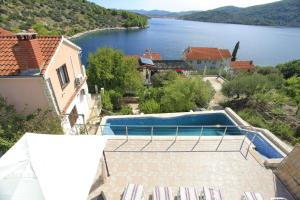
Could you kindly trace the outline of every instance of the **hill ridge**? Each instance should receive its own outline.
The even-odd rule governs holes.
[[[32,28],[36,30],[39,34],[44,35],[48,34],[52,35],[63,34],[70,36],[78,33],[96,29],[115,27],[147,27],[147,18],[148,17],[126,11],[121,10],[107,9],[89,1],[85,0],[50,0],[52,1],[44,0],[7,0],[1,1],[0,8],[0,27],[16,32]]]
[[[211,10],[193,13],[179,17],[181,19],[187,20],[208,22],[240,24],[255,25],[280,26],[300,27],[300,0],[283,0],[276,2],[265,4],[242,8],[231,6],[226,6]]]

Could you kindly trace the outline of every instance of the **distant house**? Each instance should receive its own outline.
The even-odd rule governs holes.
[[[201,47],[189,47],[184,51],[183,55],[183,59],[192,64],[196,70],[200,70],[206,68],[204,67],[211,68],[211,69],[216,68],[230,66],[231,58],[232,57],[230,51],[226,49],[211,48]]]
[[[156,60],[158,61],[154,61],[154,65],[153,69],[157,71],[164,71],[171,70],[176,71],[181,70],[188,71],[193,69],[193,68],[190,64],[183,60]]]
[[[0,36],[0,95],[7,99],[7,102],[15,107],[18,112],[30,113],[38,109],[50,109],[56,113],[62,120],[62,126],[65,133],[75,133],[76,129],[75,124],[84,123],[90,112],[89,107],[90,97],[86,81],[87,77],[83,66],[80,59],[81,49],[77,46],[62,36],[39,36],[35,33],[23,33],[7,36],[7,34]]]
[[[231,70],[241,72],[251,72],[255,70],[255,66],[253,62],[254,61],[234,61],[233,63],[232,61],[230,65],[231,69]]]
[[[154,65],[152,59],[148,58],[138,55],[128,55],[124,57],[126,58],[124,59],[132,58],[137,60],[138,64],[138,66],[137,67],[140,72],[145,84],[145,85],[149,85],[151,82],[151,78],[152,72]]]
[[[141,57],[140,56],[139,61],[140,68],[139,68],[142,74],[142,76],[146,85],[147,85],[151,84],[152,68],[154,67],[154,63],[153,63],[152,59],[147,58],[143,57]]]
[[[155,53],[147,51],[143,54],[144,59],[145,58],[146,58],[150,59],[154,61],[159,60],[161,60],[161,54],[159,53]]]

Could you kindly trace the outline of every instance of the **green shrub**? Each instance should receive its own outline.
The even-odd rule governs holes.
[[[111,102],[110,96],[108,92],[104,92],[104,96],[103,94],[101,99],[103,108],[110,111],[113,111],[113,104]]]
[[[116,111],[120,110],[122,106],[121,105],[122,96],[121,93],[113,90],[110,90],[109,93],[109,97],[110,95],[111,102],[113,106],[113,110]]]
[[[170,81],[171,81],[175,80],[178,76],[178,74],[174,71],[168,71],[166,72],[156,73],[155,75],[151,77],[151,80],[153,87],[162,87]]]
[[[300,76],[300,60],[296,60],[283,64],[278,65],[277,67],[282,74],[283,74],[286,79],[290,78],[294,76]]]
[[[277,68],[270,66],[271,67],[262,66],[264,67],[256,66],[255,72],[260,73],[258,74],[266,75],[275,73],[279,73],[279,70]]]
[[[268,128],[268,125],[264,118],[260,114],[253,110],[249,109],[244,109],[246,110],[239,111],[238,114],[242,118],[251,124],[251,125],[262,128]]]
[[[238,112],[238,113],[241,117],[252,125],[258,127],[267,129],[279,137],[293,144],[295,144],[300,141],[300,138],[296,135],[294,130],[287,124],[286,123],[279,120],[273,120],[269,121],[267,120],[260,114],[254,110],[249,109],[245,109],[243,110]]]
[[[223,85],[222,92],[225,96],[230,97],[234,97],[239,98],[242,96],[248,98],[256,93],[268,91],[272,89],[276,89],[281,88],[284,82],[283,77],[279,74],[270,74],[265,76],[260,74],[240,74],[237,76],[232,80],[228,82],[227,82]]]
[[[200,108],[207,107],[209,102],[212,98],[214,94],[214,91],[210,84],[197,77],[191,78],[180,77],[168,83],[163,89],[163,94],[160,101],[161,107],[161,112],[181,112],[188,111],[197,107],[202,107]]]
[[[148,114],[155,113],[159,113],[160,111],[160,106],[158,102],[157,103],[154,99],[150,99],[140,103],[139,107],[141,112]]]
[[[133,114],[132,109],[132,108],[128,106],[123,106],[125,107],[122,107],[118,114],[125,115],[129,115]]]
[[[52,134],[61,134],[63,133],[60,120],[55,114],[48,110],[38,110],[28,115],[18,114],[13,106],[8,104],[5,99],[0,96],[0,154],[7,150],[16,142],[22,137],[24,133],[29,132],[43,133]]]
[[[269,130],[275,134],[276,135],[283,139],[292,143],[295,144],[296,140],[294,133],[295,135],[295,133],[293,129],[290,126],[283,122],[278,120],[276,120],[276,121],[270,124],[269,125]]]

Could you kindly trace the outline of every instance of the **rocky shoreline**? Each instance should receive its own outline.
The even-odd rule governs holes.
[[[116,30],[131,30],[144,29],[141,27],[131,27],[127,28],[123,27],[112,27],[108,28],[99,28],[95,29],[82,32],[76,34],[72,36],[68,37],[68,39],[74,39],[90,33],[101,31]],[[147,26],[143,28],[147,28],[150,26]]]

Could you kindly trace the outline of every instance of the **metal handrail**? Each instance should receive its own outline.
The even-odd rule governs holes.
[[[195,136],[200,138],[198,138],[198,142],[199,144],[201,138],[204,134],[204,130],[206,129],[210,129],[223,130],[223,134],[218,136],[222,137],[221,138],[219,143],[217,146],[216,150],[217,152],[219,148],[222,143],[225,136],[233,136],[235,132],[236,133],[239,133],[239,136],[244,136],[239,151],[241,152],[246,139],[247,137],[250,141],[246,148],[247,150],[245,158],[246,157],[247,158],[250,148],[258,134],[257,131],[254,131],[252,126],[229,125],[184,125],[180,126],[176,125],[116,125],[106,124],[104,125],[99,125],[100,127],[101,132],[105,135],[105,127],[113,128],[114,127],[120,127],[125,128],[125,135],[127,142],[128,140],[130,135],[129,134],[129,128],[135,130],[137,130],[133,128],[149,128],[150,132],[150,135],[144,135],[146,136],[150,136],[151,140],[150,141],[152,142],[155,135],[154,132],[154,128],[171,128],[176,130],[175,135],[171,135],[174,137],[174,141],[176,141],[178,136],[179,136],[179,129],[182,128],[193,128],[200,129],[200,132],[198,136],[194,135]],[[232,130],[234,131],[230,131],[230,135],[228,135],[229,130],[228,129],[231,128],[237,128],[238,130],[239,131]],[[250,140],[249,136],[250,132],[251,133],[255,134],[254,135]]]
[[[105,126],[110,127],[139,127],[144,128],[142,127],[149,128],[154,127],[171,128],[182,127],[199,128],[227,128],[238,128],[236,127],[245,128],[252,128],[252,126],[248,126],[234,125],[178,125],[180,126],[176,125],[114,125],[106,124],[104,125],[98,125],[105,127]]]
[[[223,133],[222,137],[216,149],[217,151],[222,142],[225,136],[227,131],[227,127],[225,127],[225,129]]]

